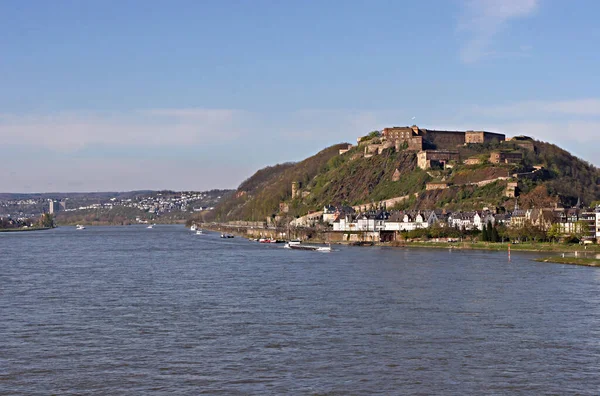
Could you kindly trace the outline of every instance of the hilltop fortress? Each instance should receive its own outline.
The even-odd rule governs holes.
[[[392,142],[399,147],[406,143],[409,150],[419,151],[431,149],[440,150],[450,150],[464,144],[479,144],[504,141],[507,139],[504,134],[495,133],[483,131],[458,131],[432,130],[422,129],[415,125],[408,127],[394,127],[384,128],[381,135],[387,142]]]
[[[363,155],[367,158],[381,153],[386,149],[393,147],[397,150],[403,149],[417,152],[418,166],[423,169],[428,169],[435,163],[444,166],[451,161],[459,162],[460,158],[457,147],[469,144],[500,143],[507,140],[504,134],[482,131],[455,131],[422,129],[415,125],[411,126],[385,128],[378,136],[370,136],[357,138],[358,145],[364,147]],[[489,160],[494,163],[513,162],[520,162],[522,153],[502,153],[496,152]],[[340,154],[348,151],[351,147],[347,149],[340,150]]]

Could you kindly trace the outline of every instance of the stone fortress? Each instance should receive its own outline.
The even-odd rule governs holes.
[[[453,131],[424,129],[414,126],[384,128],[380,137],[366,140],[362,137],[357,139],[358,145],[364,147],[363,154],[365,158],[380,154],[386,149],[393,147],[397,150],[404,149],[417,152],[418,166],[422,169],[430,169],[433,165],[444,166],[451,161],[460,162],[459,152],[456,147],[468,144],[481,144],[507,141],[506,136],[502,134],[484,131]],[[522,159],[522,153],[516,152],[512,153],[495,151],[490,157],[490,163],[519,163]],[[344,152],[349,151],[345,149],[339,152]]]

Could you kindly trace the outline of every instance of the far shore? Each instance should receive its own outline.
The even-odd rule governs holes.
[[[129,222],[121,223],[123,222],[118,222],[92,221],[93,222],[88,221],[68,222],[66,223],[62,222],[58,222],[56,226],[63,227],[67,227],[79,225],[88,226],[126,226],[143,225],[147,226],[152,224],[163,225],[170,225],[185,224],[186,220],[175,220],[166,222],[156,221],[150,221],[146,223]]]
[[[37,231],[48,230],[52,228],[53,227],[29,227],[25,228],[12,228],[0,229],[0,232],[20,232],[33,231]]]

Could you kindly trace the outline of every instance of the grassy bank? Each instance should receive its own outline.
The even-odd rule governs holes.
[[[584,246],[577,244],[538,243],[529,242],[516,244],[483,242],[458,242],[454,243],[440,242],[435,242],[416,241],[412,242],[391,242],[391,246],[419,247],[428,248],[444,248],[480,250],[507,251],[510,245],[511,251],[545,252],[568,253],[579,252],[600,253],[600,245],[590,245]]]
[[[586,266],[595,267],[600,267],[600,260],[596,259],[589,258],[571,257],[567,257],[553,256],[551,257],[547,257],[535,259],[535,261],[542,262],[556,263]]]
[[[17,232],[34,231],[38,231],[51,229],[51,227],[28,227],[26,228],[12,228],[0,229],[0,232]]]

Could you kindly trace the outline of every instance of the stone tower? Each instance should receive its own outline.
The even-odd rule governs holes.
[[[298,182],[292,182],[292,187],[291,185],[292,193],[292,199],[295,199],[300,197],[300,183]]]

